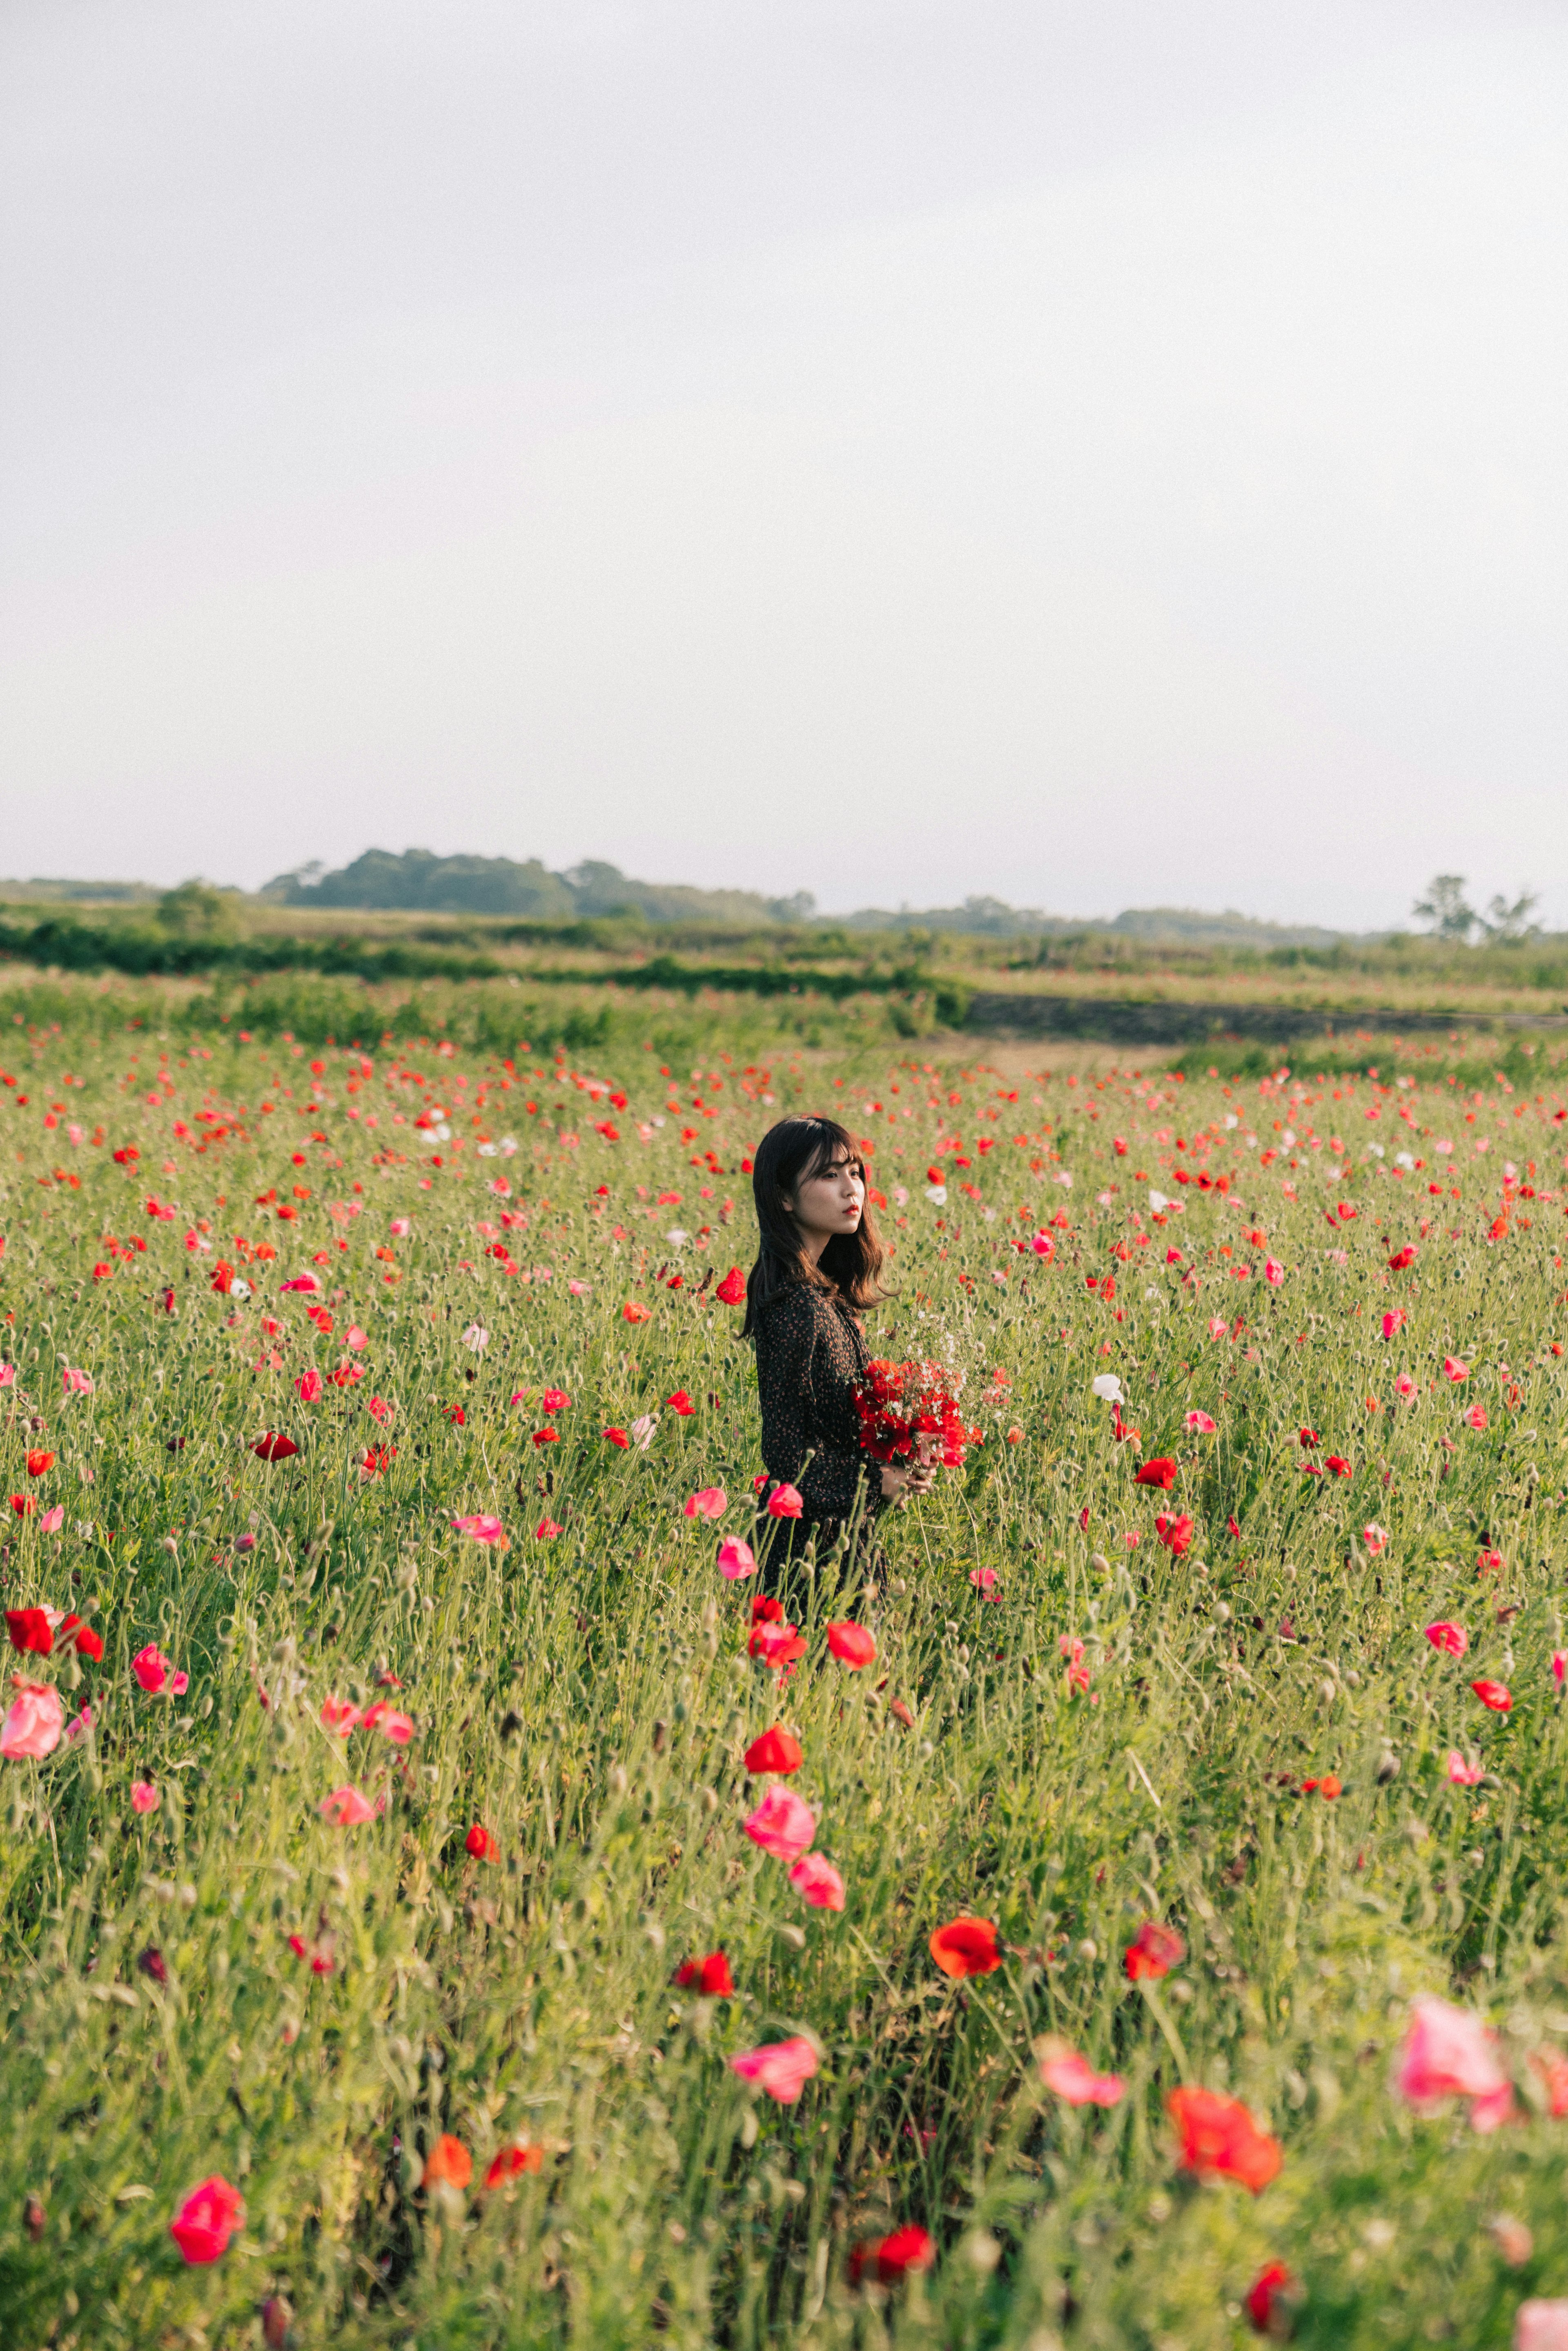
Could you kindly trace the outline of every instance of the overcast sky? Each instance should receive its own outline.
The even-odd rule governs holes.
[[[0,35],[0,872],[241,882],[376,846],[613,862],[645,878],[814,893],[829,909],[993,894],[1074,914],[1169,902],[1358,927],[1398,922],[1435,869],[1464,872],[1479,896],[1532,882],[1568,927],[1568,16],[1515,0],[7,0]]]

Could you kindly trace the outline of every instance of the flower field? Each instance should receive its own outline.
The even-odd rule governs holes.
[[[1563,1709],[1568,1081],[1542,1054],[1534,1083],[1397,1051],[1375,1072],[1008,1074],[883,1045],[833,1061],[640,1041],[592,1060],[381,1032],[345,1043],[81,1021],[52,1016],[0,1031],[0,1500],[8,1666],[0,1765],[5,2066],[0,2074],[0,2330],[6,2346],[1103,2346],[1568,2345],[1568,1857]],[[789,1109],[831,1109],[863,1141],[890,1260],[873,1353],[943,1364],[980,1439],[925,1501],[882,1520],[873,1569],[821,1559],[774,1607],[757,1589],[757,1400],[736,1298],[752,1253],[749,1154]]]

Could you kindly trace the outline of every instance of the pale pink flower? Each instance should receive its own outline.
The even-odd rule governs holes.
[[[575,1297],[589,1295],[591,1291],[591,1285],[579,1280],[569,1280],[567,1286],[570,1294]]]
[[[630,1424],[628,1434],[638,1449],[644,1451],[648,1449],[657,1426],[657,1416],[653,1414],[641,1415]]]
[[[1208,1323],[1208,1335],[1212,1341],[1219,1341],[1227,1335],[1228,1325],[1224,1317],[1215,1316]]]
[[[789,1871],[789,1880],[810,1907],[841,1912],[845,1902],[844,1880],[837,1869],[820,1854],[809,1851]]]
[[[1368,1551],[1375,1555],[1380,1554],[1386,1547],[1389,1538],[1387,1531],[1375,1522],[1370,1522],[1362,1529],[1363,1540]]]
[[[155,1784],[146,1781],[135,1781],[131,1788],[131,1802],[136,1813],[144,1815],[155,1810],[160,1802],[159,1793]]]
[[[58,1744],[62,1732],[62,1709],[58,1693],[52,1685],[34,1683],[16,1677],[13,1683],[18,1694],[0,1728],[0,1756],[13,1760],[44,1758]]]
[[[387,1707],[370,1709],[365,1719],[368,1726],[373,1723],[390,1741],[399,1746],[406,1746],[412,1740],[415,1727],[412,1718],[401,1711]]]
[[[804,1801],[791,1790],[779,1785],[770,1786],[756,1811],[743,1823],[745,1834],[767,1853],[793,1865],[810,1845],[815,1834],[816,1817]]]
[[[1277,1287],[1282,1285],[1285,1279],[1285,1269],[1281,1263],[1270,1256],[1265,1259],[1264,1277],[1269,1285]]]
[[[1402,1400],[1408,1402],[1414,1400],[1419,1393],[1416,1382],[1406,1373],[1402,1373],[1396,1378],[1395,1384],[1396,1391]]]
[[[393,1217],[390,1224],[390,1233],[394,1238],[406,1238],[412,1230],[412,1220],[408,1217]]]
[[[1348,1264],[1348,1251],[1338,1248],[1328,1250],[1326,1254],[1330,1261],[1342,1268]]]
[[[1446,2096],[1459,2095],[1472,2099],[1470,2123],[1477,2131],[1489,2132],[1507,2118],[1512,2105],[1511,2085],[1496,2055],[1496,2037],[1477,2015],[1432,1995],[1420,1995],[1412,2002],[1410,2020],[1399,2056],[1396,2085],[1400,2095],[1420,2111],[1432,2112]]]
[[[68,1366],[63,1368],[63,1386],[65,1395],[78,1394],[90,1395],[94,1393],[94,1380],[85,1370]]]
[[[778,2043],[762,2045],[729,2058],[730,2066],[743,2081],[755,2084],[779,2104],[796,2104],[806,2082],[817,2073],[821,2062],[815,2045],[803,2036],[796,2036]]]
[[[1449,1750],[1447,1762],[1446,1778],[1450,1783],[1469,1787],[1478,1785],[1485,1775],[1481,1762],[1473,1760],[1468,1762],[1458,1750]]]
[[[698,1490],[688,1497],[684,1506],[684,1515],[689,1518],[715,1520],[723,1516],[727,1507],[727,1495],[723,1488],[708,1487]]]
[[[17,1369],[12,1363],[2,1363],[0,1366],[0,1388],[9,1387],[14,1384]]]
[[[1568,2351],[1568,2299],[1531,2298],[1519,2305],[1515,2314],[1512,2351]]]
[[[1461,1359],[1450,1355],[1445,1357],[1443,1366],[1444,1372],[1450,1381],[1457,1383],[1464,1381],[1469,1375],[1470,1366]]]
[[[57,1504],[40,1515],[37,1524],[41,1532],[58,1533],[63,1526],[65,1513],[63,1504]]]
[[[997,1570],[988,1566],[982,1566],[969,1572],[969,1580],[973,1587],[983,1593],[988,1593],[997,1585],[998,1579]]]
[[[487,1346],[489,1334],[486,1329],[476,1322],[466,1327],[462,1333],[462,1342],[471,1352],[481,1353]]]
[[[1087,2060],[1064,2043],[1054,2043],[1046,2047],[1040,2060],[1040,2074],[1046,2087],[1072,2105],[1094,2104],[1107,2108],[1117,2104],[1124,2094],[1125,2083],[1117,2074],[1097,2074]]]
[[[1484,1431],[1488,1426],[1488,1416],[1483,1406],[1478,1404],[1469,1408],[1461,1416],[1466,1425],[1478,1431]]]
[[[737,1580],[754,1573],[758,1562],[749,1546],[743,1539],[732,1536],[725,1539],[718,1547],[716,1562],[722,1574],[728,1580]]]
[[[484,1543],[494,1544],[504,1541],[504,1530],[501,1520],[496,1516],[486,1514],[472,1514],[455,1518],[451,1521],[454,1530]]]
[[[369,1344],[369,1334],[363,1328],[356,1323],[350,1325],[345,1336],[344,1343],[350,1351],[357,1352],[361,1351]]]
[[[346,1783],[330,1792],[319,1808],[323,1817],[339,1826],[359,1825],[373,1818],[376,1809],[358,1788]]]
[[[84,1705],[79,1714],[66,1725],[64,1736],[68,1744],[71,1744],[85,1736],[92,1727],[93,1716],[90,1705]]]
[[[323,1381],[318,1369],[311,1367],[295,1382],[296,1392],[301,1402],[311,1403],[319,1399],[323,1393]]]
[[[1184,1426],[1190,1431],[1207,1434],[1217,1433],[1217,1423],[1207,1413],[1196,1409],[1186,1414]]]

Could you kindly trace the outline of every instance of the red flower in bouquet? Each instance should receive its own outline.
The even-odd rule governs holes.
[[[982,1441],[982,1432],[963,1423],[952,1378],[943,1367],[929,1360],[894,1364],[886,1358],[870,1361],[856,1396],[862,1449],[879,1463],[937,1458],[949,1467],[963,1463],[968,1447]]]

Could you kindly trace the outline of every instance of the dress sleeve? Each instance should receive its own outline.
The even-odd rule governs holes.
[[[764,1465],[771,1480],[799,1485],[809,1440],[811,1361],[816,1328],[809,1300],[799,1292],[779,1297],[768,1310],[765,1330],[759,1336],[758,1369],[762,1428],[761,1446]]]

